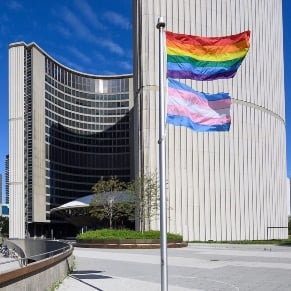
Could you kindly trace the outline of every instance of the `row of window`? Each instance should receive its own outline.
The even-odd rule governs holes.
[[[58,120],[63,119],[68,120],[62,123],[76,127],[83,128],[90,130],[101,130],[104,128],[103,124],[108,124],[105,126],[112,125],[118,123],[121,119],[123,117],[117,116],[112,117],[96,116],[89,116],[79,115],[74,113],[68,112],[62,109],[56,108],[57,110],[54,111],[50,109],[54,106],[51,104],[47,104],[46,102],[46,107],[49,108],[45,110],[45,113],[47,117],[53,120]],[[80,126],[77,125],[79,124]]]
[[[129,112],[128,105],[128,101],[120,102],[113,102],[117,104],[108,103],[109,106],[113,105],[117,105],[117,107],[110,107],[115,109],[101,108],[103,107],[97,108],[85,108],[79,105],[75,105],[70,103],[66,103],[58,99],[53,96],[46,93],[46,98],[45,105],[49,110],[57,112],[61,115],[69,118],[81,120],[79,119],[85,119],[93,118],[97,115],[98,116],[104,116],[111,115],[121,117]]]
[[[58,161],[54,161],[46,160],[46,167],[47,171],[52,171],[56,173],[62,173],[65,175],[81,175],[95,176],[98,171],[102,171],[106,174],[106,171],[110,171],[110,175],[116,176],[125,175],[129,174],[128,170],[129,168],[129,164],[125,164],[121,165],[118,168],[117,166],[113,168],[107,168],[107,169],[96,166],[91,168],[62,164]],[[48,172],[46,174],[49,178]]]
[[[58,123],[55,123],[50,120],[46,120],[46,126],[45,133],[57,139],[61,140],[66,141],[71,144],[77,144],[89,146],[98,146],[103,144],[102,140],[121,139],[125,139],[129,138],[129,133],[128,129],[123,131],[115,130],[112,126],[111,130],[100,132],[91,132],[87,135],[79,135],[72,132],[67,128]]]
[[[99,133],[99,131],[116,130],[120,131],[124,131],[128,130],[129,124],[127,123],[128,122],[124,123],[119,122],[115,124],[102,124],[95,124],[83,122],[79,122],[74,120],[70,120],[50,111],[46,111],[47,117],[44,123],[48,126],[57,122],[64,126],[67,126],[67,131],[71,131],[75,134],[82,134],[80,135]]]
[[[50,125],[46,124],[45,133],[50,136],[61,141],[67,141],[68,144],[84,145],[88,147],[92,146],[109,145],[111,140],[125,139],[129,139],[129,131],[127,130],[124,131],[114,130],[102,132],[92,133],[89,135],[77,135],[71,132],[59,124],[54,124],[56,123],[51,124],[51,120],[48,120]]]
[[[53,93],[53,95],[61,97],[65,100],[69,102],[75,103],[75,100],[84,101],[86,101],[83,99],[87,99],[87,101],[91,102],[91,103],[95,101],[103,101],[101,102],[107,101],[124,100],[128,99],[128,91],[125,92],[123,91],[118,92],[113,94],[111,93],[104,93],[102,94],[93,92],[93,93],[84,92],[72,89],[63,85],[59,83],[47,76],[46,75],[45,80],[46,80],[45,87],[46,90]]]
[[[91,179],[91,181],[83,181],[81,182],[78,178],[78,183],[77,183],[73,181],[66,182],[68,181],[60,181],[52,179],[46,179],[46,185],[48,185],[52,188],[64,188],[68,190],[74,189],[76,192],[76,190],[81,191],[89,191],[96,182],[97,182],[96,179]],[[75,180],[76,182],[76,179]]]
[[[32,204],[33,206],[32,199],[32,125],[33,127],[32,120],[32,97],[31,78],[32,74],[31,73],[32,69],[31,64],[31,50],[25,50],[25,70],[24,93],[25,103],[24,110],[24,125],[25,129],[24,134],[24,141],[25,145],[24,149],[25,159],[25,167],[24,171],[25,179],[25,216],[28,221],[32,221]]]
[[[50,147],[49,152],[45,154],[47,154],[47,158],[53,162],[55,161],[62,164],[67,165],[78,167],[101,168],[108,168],[123,167],[129,164],[129,153],[113,154],[106,154],[108,155],[101,154],[73,152],[67,150],[54,147]]]
[[[74,147],[63,147],[50,144],[46,144],[46,157],[48,160],[52,156],[52,152],[61,149],[72,152],[76,154],[85,154],[83,153],[90,154],[94,154],[97,156],[103,155],[122,154],[128,154],[129,152],[129,147],[127,146],[101,147],[92,147],[87,150],[88,151],[79,150],[77,149],[82,149],[78,146]]]
[[[123,169],[81,169],[83,170],[78,169],[75,174],[64,172],[60,172],[53,170],[46,170],[46,178],[55,179],[63,181],[77,181],[85,179],[89,179],[86,181],[89,181],[94,183],[97,181],[97,177],[101,177],[101,176],[105,177],[120,176],[125,176],[129,177],[130,173],[130,169],[129,168],[125,168]]]
[[[69,144],[66,142],[56,139],[52,137],[47,137],[48,143],[46,143],[46,150],[47,152],[51,151],[53,147],[61,148],[69,151],[85,153],[111,153],[125,153],[129,152],[129,140],[127,139],[109,140],[99,140],[99,145],[94,147],[90,146],[74,144]]]
[[[76,105],[83,107],[90,107],[98,109],[99,108],[113,108],[128,107],[129,105],[129,95],[127,94],[120,95],[115,95],[113,96],[120,97],[113,100],[108,99],[104,97],[107,95],[103,95],[102,99],[94,101],[90,100],[82,100],[73,96],[71,96],[64,94],[50,86],[46,84],[46,99],[47,97],[48,99],[47,94],[51,95],[52,100],[51,101],[57,104],[62,107],[66,106],[63,104],[67,104],[67,107],[71,106]]]
[[[81,76],[74,72],[71,72],[59,65],[50,59],[46,57],[45,69],[46,73],[55,80],[69,87],[79,90],[91,92],[102,93],[106,92],[110,93],[119,92],[124,92],[128,91],[129,83],[129,78],[111,79],[98,79],[95,77],[90,78],[89,76]]]

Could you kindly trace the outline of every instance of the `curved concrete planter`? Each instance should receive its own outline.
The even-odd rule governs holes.
[[[76,247],[93,248],[116,248],[123,249],[125,248],[130,249],[128,248],[137,249],[149,249],[160,248],[160,240],[158,239],[128,239],[124,240],[77,240],[76,244],[75,245]],[[168,245],[167,243],[168,248],[176,248],[185,247],[189,244],[180,240],[168,240]]]
[[[70,269],[73,265],[73,247],[69,247],[71,248],[64,252],[56,255],[27,265],[14,270],[8,271],[0,274],[0,290],[6,291],[17,290],[49,290],[53,286],[56,281],[62,280],[66,277]]]

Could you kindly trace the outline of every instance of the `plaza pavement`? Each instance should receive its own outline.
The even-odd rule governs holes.
[[[7,272],[15,269],[20,268],[20,264],[19,264],[18,260],[13,259],[11,258],[7,258],[0,254],[0,275],[1,277],[1,273]]]
[[[230,290],[251,291],[291,291],[291,247],[282,247],[270,245],[241,245],[209,244],[192,244],[185,248],[175,249],[168,249],[168,291],[193,291],[197,290],[216,291]],[[62,291],[86,291],[90,290],[109,291],[155,291],[161,290],[160,279],[160,249],[137,250],[131,249],[103,249],[75,248],[74,252],[76,267],[73,273],[65,279],[57,290]]]

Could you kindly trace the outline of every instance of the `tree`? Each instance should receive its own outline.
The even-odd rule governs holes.
[[[130,193],[126,192],[127,184],[121,181],[115,177],[111,177],[108,181],[104,180],[102,176],[101,178],[97,183],[93,185],[92,190],[95,194],[90,204],[90,215],[100,220],[108,220],[110,229],[112,229],[113,221],[117,221],[126,218],[130,220],[134,220],[134,208],[135,206],[131,197]]]
[[[130,183],[127,188],[129,192],[133,193],[135,204],[135,209],[136,217],[138,220],[141,231],[144,231],[146,228],[151,229],[151,218],[157,215],[157,211],[159,208],[159,186],[157,180],[157,173],[146,175],[139,177],[135,180]]]
[[[0,216],[0,234],[3,236],[8,236],[9,230],[9,218],[4,216]]]
[[[121,221],[124,219],[137,221],[139,225],[139,229],[143,231],[147,229],[151,229],[151,218],[157,215],[157,211],[159,208],[159,192],[158,190],[159,186],[157,182],[157,175],[155,172],[154,174],[144,175],[129,183],[121,182],[115,176],[106,181],[102,177],[92,188],[93,193],[95,193],[91,202],[90,203],[90,215],[100,220],[106,220],[109,222],[109,226],[111,229],[114,221]]]

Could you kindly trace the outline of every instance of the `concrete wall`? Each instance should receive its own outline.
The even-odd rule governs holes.
[[[3,291],[19,290],[24,291],[45,291],[49,290],[53,287],[55,283],[59,282],[65,279],[68,274],[69,270],[72,267],[74,260],[72,255],[65,259],[50,267],[51,268],[41,269],[37,270],[27,277],[23,278],[23,273],[26,268],[30,268],[32,265],[22,268],[22,274],[17,270],[11,272],[11,276],[14,276],[14,279],[7,284],[0,284],[0,290]],[[2,277],[6,274],[1,274]],[[41,264],[37,262],[36,264]],[[48,259],[48,261],[52,259]]]
[[[37,48],[33,47],[32,50],[32,85],[32,122],[33,126],[32,131],[32,136],[33,140],[32,145],[33,158],[32,165],[32,205],[32,222],[46,222],[46,198],[45,187],[46,183],[45,160],[45,57]]]
[[[185,81],[196,90],[210,93],[229,92],[232,98],[231,114],[232,122],[230,131],[219,133],[198,133],[185,128],[168,125],[166,132],[166,172],[168,231],[181,234],[185,240],[251,240],[266,239],[268,227],[286,227],[288,218],[288,202],[286,196],[286,142],[282,19],[282,0],[263,1],[259,0],[183,0],[162,0],[157,2],[153,0],[135,0],[134,5],[134,75],[136,98],[136,113],[135,132],[139,142],[136,154],[136,164],[140,173],[155,172],[158,167],[158,98],[158,32],[156,25],[159,16],[163,16],[166,23],[166,29],[173,32],[204,36],[223,36],[251,30],[250,50],[234,78],[209,82]],[[272,230],[268,238],[287,238],[287,229],[279,228]],[[152,228],[159,228],[158,216],[152,224]]]
[[[0,280],[0,290],[7,291],[15,290],[28,291],[34,290],[36,291],[49,290],[53,287],[55,283],[61,281],[66,277],[68,273],[73,267],[74,263],[74,259],[72,253],[73,249],[72,247],[65,252],[52,257],[35,262],[28,265],[12,271],[9,271],[5,273],[1,273]]]
[[[24,47],[22,43],[9,48],[9,189],[10,209],[9,232],[9,238],[25,238],[25,205],[24,201],[25,197],[24,188]],[[17,135],[17,139],[13,138]]]

